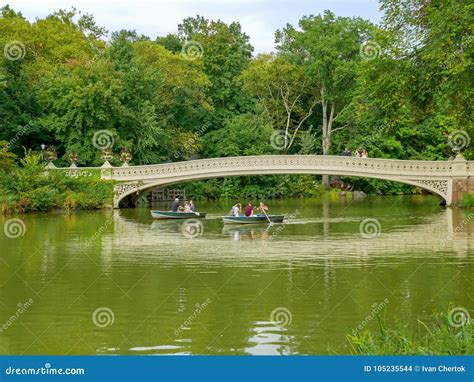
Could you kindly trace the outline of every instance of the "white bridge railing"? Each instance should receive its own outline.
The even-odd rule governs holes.
[[[102,177],[120,182],[116,187],[116,204],[126,195],[159,185],[172,184],[186,181],[218,177],[246,175],[291,174],[311,174],[368,177],[396,181],[418,186],[440,195],[450,204],[452,196],[453,180],[460,179],[466,179],[474,176],[474,161],[467,161],[459,155],[454,160],[442,161],[406,160],[333,156],[305,155],[264,155],[254,156],[215,158],[149,165],[117,167],[100,167]],[[72,174],[96,171],[99,168],[66,168]]]

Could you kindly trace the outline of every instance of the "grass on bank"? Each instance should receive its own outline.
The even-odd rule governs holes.
[[[474,322],[467,320],[464,325],[454,322],[449,312],[435,314],[432,322],[426,323],[418,320],[417,330],[409,329],[407,325],[399,325],[394,328],[388,328],[383,320],[377,315],[378,325],[378,331],[373,331],[368,330],[347,336],[352,348],[353,353],[357,355],[470,355],[474,354]]]

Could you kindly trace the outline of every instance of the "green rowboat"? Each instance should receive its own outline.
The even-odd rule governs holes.
[[[282,223],[284,219],[284,215],[271,215],[257,214],[259,215],[248,216],[250,217],[242,216],[224,216],[222,217],[224,224],[263,224],[271,222],[272,223]]]
[[[151,214],[154,219],[182,219],[201,218],[205,218],[207,214],[208,213],[200,212],[190,212],[192,213],[182,212],[162,211],[150,210]]]

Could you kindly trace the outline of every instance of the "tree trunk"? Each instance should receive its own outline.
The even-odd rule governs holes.
[[[321,91],[322,99],[321,103],[322,103],[323,124],[322,141],[323,155],[327,155],[329,153],[330,145],[330,132],[328,131],[327,108],[327,100],[324,100],[323,95],[324,97],[324,87]],[[322,175],[322,184],[325,189],[329,189],[330,184],[329,183],[329,175]]]

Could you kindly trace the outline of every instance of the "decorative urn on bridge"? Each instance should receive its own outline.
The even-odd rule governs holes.
[[[73,150],[69,155],[68,160],[69,158],[70,164],[71,162],[70,168],[77,168],[77,166],[76,164],[79,160],[79,155],[77,151],[75,150]]]
[[[109,147],[105,147],[104,149],[103,147],[101,154],[100,159],[104,162],[102,166],[100,167],[105,168],[112,167],[112,166],[109,161],[113,159],[114,156],[112,151]]]
[[[129,165],[128,163],[131,161],[132,157],[130,150],[126,147],[123,147],[120,154],[120,161],[123,162],[122,168],[123,167],[128,167]]]
[[[56,168],[56,167],[53,162],[56,160],[57,160],[57,154],[54,146],[52,145],[48,145],[47,148],[44,153],[44,158],[48,163],[49,164],[45,167],[48,168]]]

